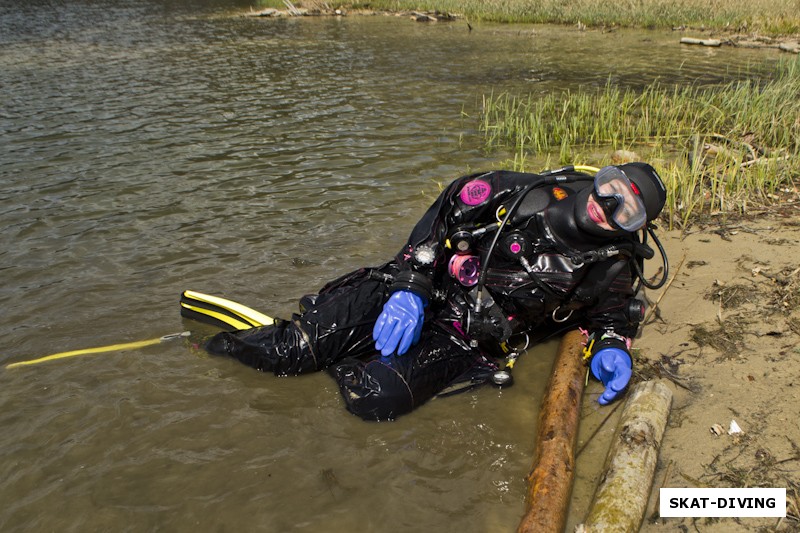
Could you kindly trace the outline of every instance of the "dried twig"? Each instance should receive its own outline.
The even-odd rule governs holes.
[[[678,376],[678,375],[666,368],[662,361],[658,361],[658,369],[661,377],[665,377],[664,376],[677,386],[682,388],[690,392],[697,392],[692,387],[683,383],[684,378]]]
[[[660,487],[661,488],[665,488],[671,469],[673,465],[673,461],[671,459],[667,465]],[[660,497],[656,497],[652,510],[649,516],[656,516],[656,514],[659,510],[660,504]]]
[[[577,452],[575,456],[577,459],[592,440],[609,419],[613,415],[623,402],[617,402],[615,406],[612,409],[605,417],[593,432],[589,435],[587,439]]]
[[[649,319],[657,309],[660,302],[671,286],[677,277],[686,258],[686,252],[677,266],[673,276],[659,296],[654,304],[650,309],[647,314],[643,323],[647,323]]]
[[[787,160],[791,159],[789,155],[785,155],[779,157],[771,158],[767,158],[763,157],[754,159],[753,160],[744,162],[740,164],[740,168],[746,168],[758,164],[762,164]]]
[[[294,5],[290,0],[283,0],[283,2],[289,11],[292,15],[298,16],[302,14]]]

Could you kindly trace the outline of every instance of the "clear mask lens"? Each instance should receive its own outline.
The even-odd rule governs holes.
[[[645,206],[636,187],[628,178],[623,171],[616,167],[609,166],[601,169],[597,173],[594,180],[595,194],[602,199],[608,199],[612,198],[616,200],[616,207],[611,215],[613,222],[622,229],[626,231],[635,231],[643,227],[647,219]]]

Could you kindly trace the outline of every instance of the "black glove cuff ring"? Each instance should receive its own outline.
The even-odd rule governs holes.
[[[388,290],[392,293],[402,290],[408,290],[428,301],[431,299],[432,291],[432,282],[428,277],[418,272],[409,270],[402,271],[395,276],[394,281]]]

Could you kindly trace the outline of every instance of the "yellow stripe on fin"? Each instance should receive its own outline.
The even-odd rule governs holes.
[[[205,308],[190,305],[184,302],[181,302],[181,306],[191,311],[209,316],[221,322],[229,325],[238,330],[242,330],[249,329],[253,327],[251,324],[237,320],[237,319],[221,313]]]
[[[235,314],[244,320],[250,323],[248,327],[239,329],[245,329],[256,326],[264,326],[273,324],[274,320],[270,317],[248,307],[224,298],[205,294],[189,290],[183,291],[187,297],[216,306]],[[204,309],[193,308],[194,311],[203,312],[208,311]]]

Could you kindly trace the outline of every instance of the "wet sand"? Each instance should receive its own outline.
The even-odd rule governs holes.
[[[672,410],[662,445],[643,532],[682,531],[722,532],[737,531],[797,531],[800,526],[800,334],[800,202],[797,198],[776,213],[753,220],[711,223],[688,230],[685,235],[675,231],[663,234],[662,239],[671,260],[670,282],[658,291],[650,291],[649,298],[658,303],[635,346],[637,379],[666,378],[674,392]],[[787,489],[787,517],[783,519],[731,518],[657,518],[659,487],[705,487],[783,487]],[[734,420],[743,432],[728,434]]]

